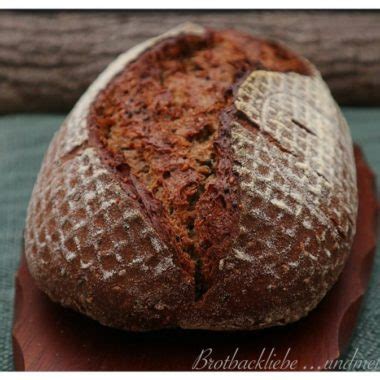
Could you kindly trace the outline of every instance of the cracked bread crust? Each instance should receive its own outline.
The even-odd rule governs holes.
[[[313,66],[284,48],[234,32],[223,32],[227,40],[238,46],[243,41],[261,46],[260,56],[253,47],[244,62],[234,63],[238,68],[220,108],[216,111],[218,118],[206,148],[215,155],[211,176],[195,177],[189,198],[195,205],[190,213],[176,204],[166,202],[170,197],[151,191],[156,185],[157,170],[149,169],[149,178],[136,170],[142,157],[127,145],[127,155],[120,155],[122,145],[105,146],[105,139],[93,125],[109,125],[100,123],[98,105],[105,104],[109,90],[124,74],[123,68],[139,63],[140,57],[166,46],[180,38],[202,45],[213,33],[193,25],[185,25],[135,48],[118,58],[94,83],[78,103],[54,139],[45,158],[29,205],[25,235],[26,256],[29,268],[39,287],[55,301],[79,311],[108,326],[137,331],[174,327],[220,330],[255,329],[292,322],[302,317],[315,307],[336,280],[350,250],[355,229],[357,201],[355,171],[349,130],[326,86]],[[174,208],[175,222],[182,213],[193,218],[190,238],[183,235],[181,224],[173,226],[168,210]],[[218,77],[219,84],[232,80]],[[175,240],[176,232],[183,239]],[[184,156],[192,154],[186,149]]]

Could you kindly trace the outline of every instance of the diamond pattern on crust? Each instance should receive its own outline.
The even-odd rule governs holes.
[[[82,270],[95,265],[105,280],[117,274],[111,268],[117,263],[121,266],[126,259],[125,252],[132,253],[132,260],[127,265],[148,260],[150,253],[158,254],[168,250],[167,246],[162,241],[114,177],[102,163],[93,148],[88,148],[83,153],[55,168],[47,175],[39,176],[29,208],[26,234],[27,240],[33,249],[28,250],[30,261],[41,260],[46,262],[57,260],[68,262],[78,258]],[[157,263],[158,273],[164,268],[169,269],[169,261],[174,265],[170,254],[166,251],[165,263],[161,262]],[[139,258],[133,254],[139,251],[141,240],[147,241],[150,249]],[[137,224],[141,229],[140,233],[136,234],[127,233]],[[46,251],[46,257],[40,254]]]
[[[239,175],[242,195],[241,202],[240,231],[233,248],[234,254],[228,260],[235,269],[244,264],[247,274],[247,286],[255,286],[262,298],[272,299],[272,310],[260,321],[260,310],[255,324],[265,326],[284,323],[300,318],[315,306],[335,281],[349,252],[355,231],[357,203],[356,177],[351,140],[348,128],[326,86],[319,76],[307,77],[292,73],[287,74],[257,71],[251,74],[237,91],[235,106],[243,115],[244,122],[238,120],[232,126],[232,145],[234,152],[234,169]],[[280,297],[288,298],[290,293],[297,299],[297,292],[307,294],[309,299],[286,304]]]
[[[286,74],[260,71],[253,72],[239,89],[235,103],[236,108],[245,114],[259,128],[260,134],[269,136],[281,147],[291,154],[295,158],[286,157],[290,169],[282,172],[281,176],[290,178],[296,176],[299,189],[293,188],[292,197],[297,199],[313,214],[317,215],[322,223],[324,216],[318,206],[321,201],[336,217],[336,224],[346,232],[348,228],[347,223],[354,224],[357,205],[356,195],[356,176],[352,150],[352,143],[348,127],[335,104],[327,87],[319,76],[309,77],[293,73]],[[254,176],[259,179],[261,171],[255,171]],[[284,203],[283,207],[291,208],[290,204]],[[328,198],[321,197],[323,193],[328,194]],[[270,198],[271,194],[267,193],[265,197]],[[276,201],[275,197],[271,199],[272,203]],[[332,197],[335,203],[332,208]],[[269,170],[269,176],[274,174]],[[306,199],[309,195],[313,199]]]

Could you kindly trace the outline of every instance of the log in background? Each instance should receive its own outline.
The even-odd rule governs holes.
[[[342,105],[380,105],[380,13],[375,11],[243,11],[58,11],[0,12],[0,113],[21,112],[66,112],[107,64],[123,51],[148,38],[163,32],[181,22],[194,21],[207,27],[222,28],[233,28],[282,41],[315,63],[329,85],[337,101]]]

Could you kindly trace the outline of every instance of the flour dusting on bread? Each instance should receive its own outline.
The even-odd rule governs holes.
[[[349,254],[355,229],[357,198],[355,170],[349,129],[322,78],[310,63],[276,43],[254,38],[237,32],[225,31],[216,39],[209,37],[214,33],[196,25],[186,24],[141,44],[118,57],[89,88],[66,119],[50,145],[34,188],[28,210],[25,232],[25,251],[29,268],[39,287],[55,301],[85,314],[108,326],[137,331],[175,327],[220,330],[257,329],[296,321],[314,308],[337,279]],[[151,193],[138,176],[130,174],[128,162],[112,166],[103,150],[91,140],[89,121],[93,106],[120,75],[147,52],[152,51],[150,64],[160,84],[159,66],[154,55],[175,54],[177,36],[189,34],[199,36],[197,48],[208,57],[209,75],[200,76],[200,60],[191,56],[191,49],[184,55],[202,88],[213,89],[212,77],[218,64],[220,78],[233,77],[216,104],[221,111],[213,130],[212,153],[203,171],[212,170],[213,174],[189,200],[190,209],[196,207],[197,220],[187,220],[186,227],[190,235],[198,228],[200,237],[194,246],[202,255],[195,256],[190,249],[186,256],[178,247],[175,234],[169,236],[160,197]],[[229,40],[231,57],[224,59],[223,46],[214,42],[220,38]],[[196,150],[204,135],[186,140]],[[165,119],[165,102],[175,95],[162,96],[161,118]],[[120,151],[130,151],[133,144],[120,144]],[[190,93],[193,98],[202,104],[202,94]],[[124,113],[129,111],[127,103],[120,104],[116,103]],[[167,145],[156,148],[160,151],[170,152]],[[251,47],[248,52],[243,41],[248,41]],[[208,114],[203,108],[199,120]],[[144,172],[146,183],[152,178]],[[198,275],[206,273],[207,281]],[[161,44],[169,39],[173,44]],[[201,194],[207,195],[198,203]]]

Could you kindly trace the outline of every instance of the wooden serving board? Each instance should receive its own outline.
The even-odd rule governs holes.
[[[244,369],[244,363],[250,362],[256,370],[261,369],[269,357],[265,369],[271,369],[269,365],[284,358],[289,348],[291,349],[286,358],[290,361],[297,361],[293,366],[298,370],[323,369],[327,360],[336,360],[347,346],[358,316],[361,301],[368,283],[375,249],[377,206],[374,176],[365,162],[359,149],[355,146],[355,155],[358,175],[359,207],[357,231],[351,255],[338,282],[316,309],[299,322],[283,327],[254,332],[222,333],[199,331],[169,330],[149,333],[129,333],[105,327],[79,314],[51,302],[34,284],[23,257],[16,278],[16,292],[13,337],[14,361],[16,370],[190,370],[203,349],[212,349],[212,354],[208,357],[214,360],[223,360],[234,355]],[[207,369],[203,360],[198,363],[197,369]],[[258,360],[261,353],[261,361],[256,366],[252,360]]]

